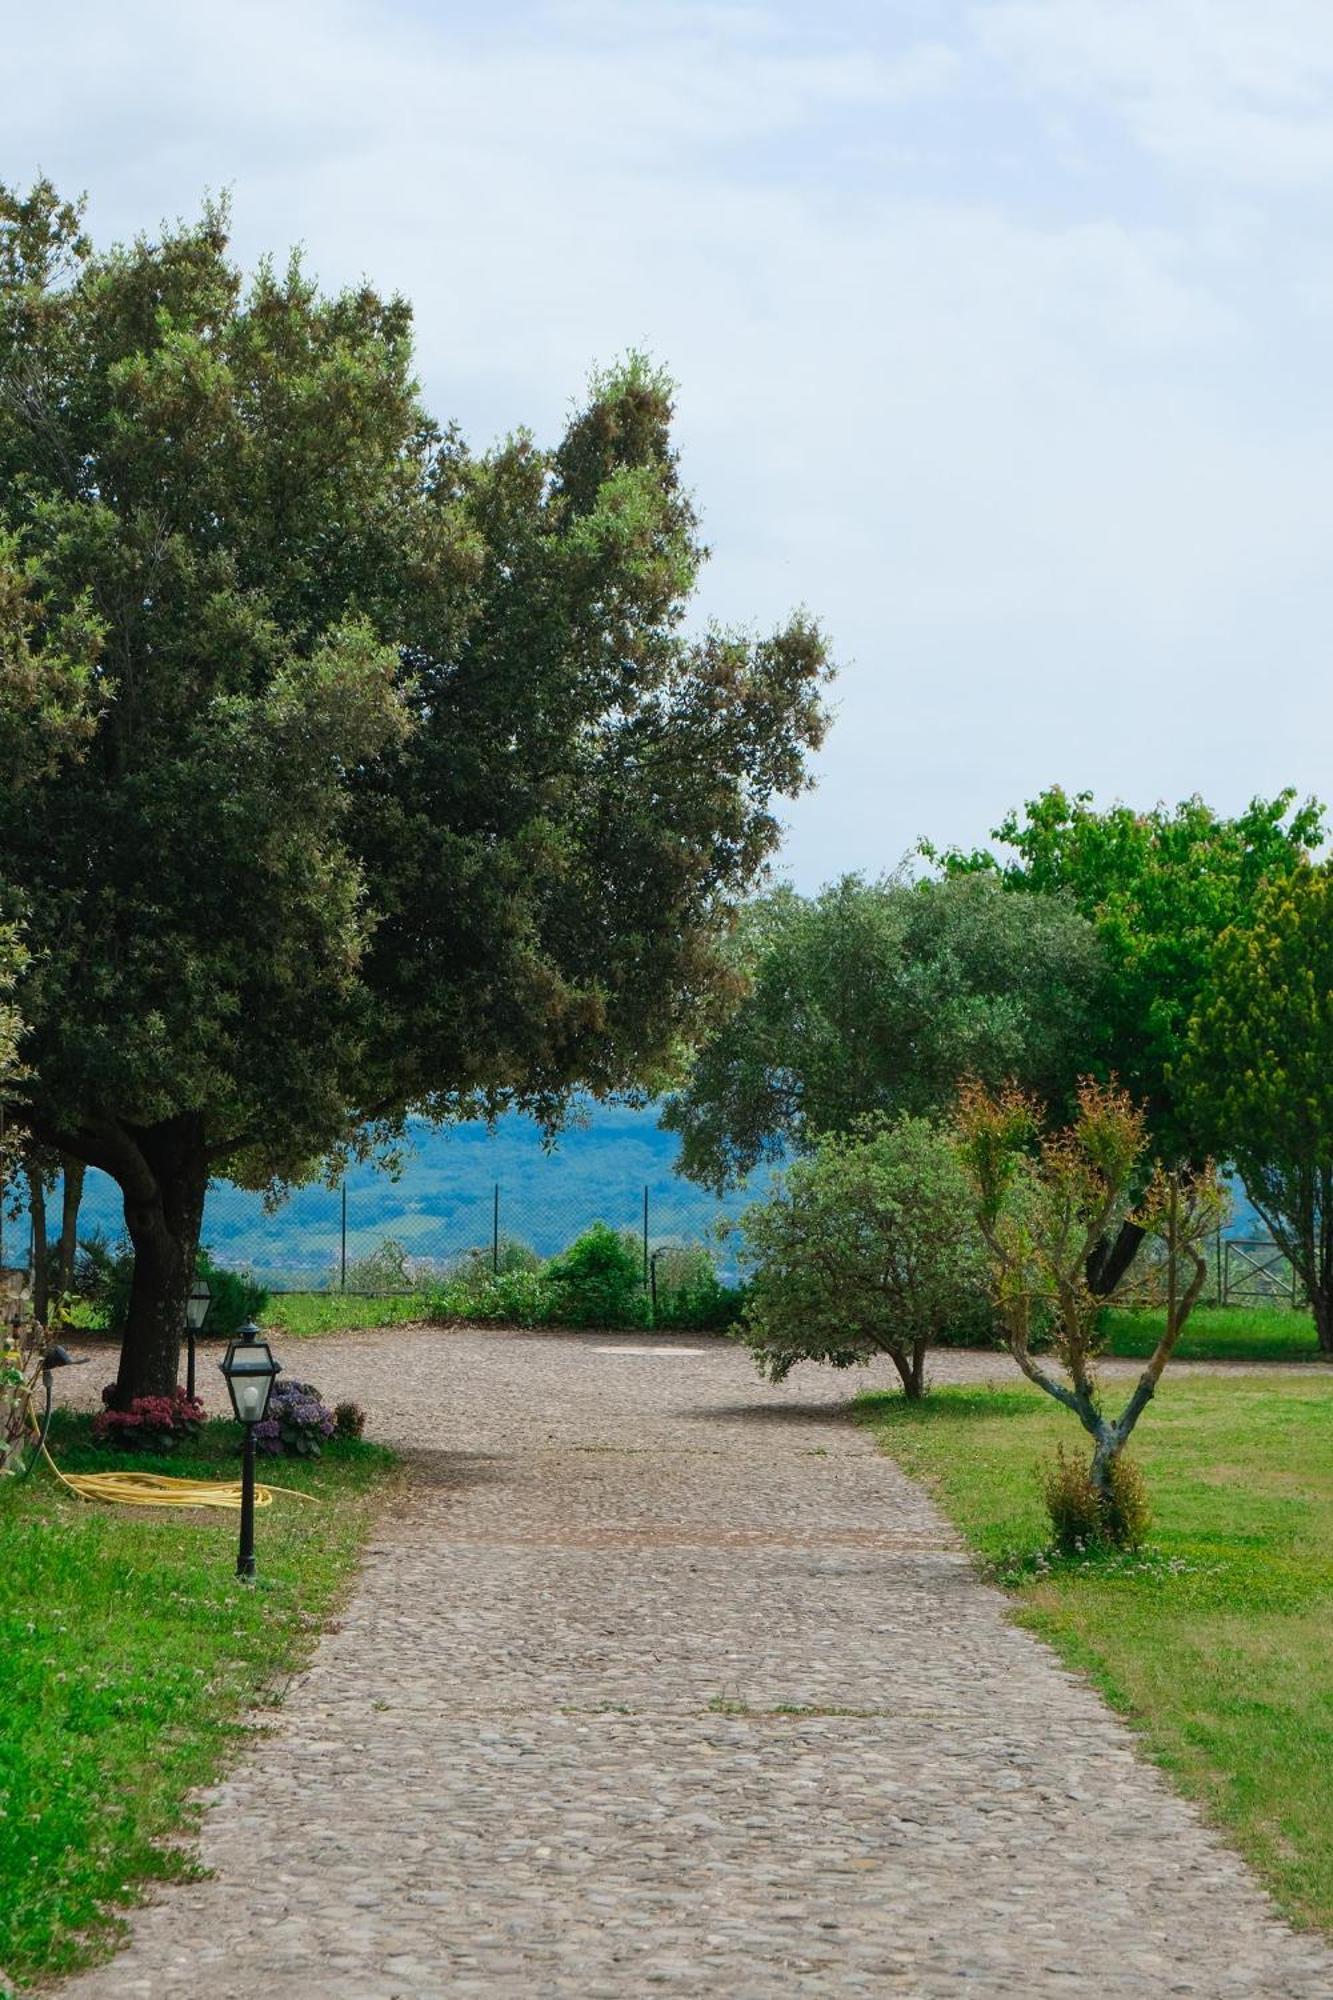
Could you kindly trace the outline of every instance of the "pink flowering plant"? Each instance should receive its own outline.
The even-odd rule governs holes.
[[[96,1443],[116,1446],[124,1450],[163,1453],[198,1438],[205,1421],[205,1408],[198,1398],[191,1398],[178,1386],[170,1396],[147,1396],[136,1398],[125,1411],[109,1407],[116,1386],[109,1383],[103,1391],[104,1410],[93,1420],[92,1435]]]
[[[274,1456],[318,1457],[324,1442],[334,1435],[336,1423],[335,1413],[325,1405],[313,1384],[281,1379],[274,1387],[265,1419],[255,1428],[255,1443],[258,1451]]]

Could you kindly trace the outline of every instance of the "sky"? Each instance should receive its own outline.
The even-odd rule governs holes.
[[[222,9],[162,0],[0,0],[0,179],[87,191],[94,236],[120,238],[197,210],[204,191],[230,189],[241,261],[300,242],[327,287],[366,278],[415,302],[420,376],[428,405],[482,446],[522,424],[554,440],[594,366],[641,347],[678,380],[678,443],[711,550],[696,618],[769,630],[802,604],[824,624],[841,667],[816,790],[791,805],[779,869],[806,890],[846,870],[892,869],[919,838],[972,846],[1011,808],[1051,783],[1145,806],[1199,792],[1223,810],[1284,787],[1331,796],[1333,419],[1327,387],[1333,297],[1333,10],[1320,0],[803,1],[513,0],[232,0]]]

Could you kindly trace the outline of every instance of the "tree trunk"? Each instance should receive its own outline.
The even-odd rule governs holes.
[[[1323,1355],[1333,1355],[1333,1297],[1325,1286],[1311,1289],[1311,1305],[1315,1323],[1319,1350]]]
[[[200,1120],[184,1115],[152,1127],[136,1129],[133,1139],[148,1173],[136,1172],[122,1183],[126,1224],[134,1251],[134,1270],[115,1393],[116,1407],[125,1408],[139,1395],[170,1395],[176,1386],[187,1295],[192,1279],[208,1179],[208,1162]]]
[[[1100,1436],[1095,1445],[1090,1471],[1091,1482],[1104,1512],[1109,1518],[1114,1502],[1112,1481],[1114,1463],[1122,1447],[1121,1441],[1111,1432]]]
[[[925,1380],[925,1361],[926,1347],[924,1342],[916,1341],[910,1349],[895,1347],[888,1350],[900,1377],[904,1395],[909,1400],[919,1400],[924,1396]]]
[[[40,1167],[30,1160],[24,1169],[28,1185],[32,1241],[32,1310],[34,1318],[44,1327],[48,1318],[50,1295],[45,1188]]]
[[[86,1170],[84,1164],[66,1153],[62,1155],[62,1209],[58,1264],[55,1280],[57,1292],[62,1294],[70,1291],[73,1287],[75,1263],[78,1247],[77,1228]]]
[[[1129,1221],[1123,1223],[1116,1237],[1104,1238],[1087,1260],[1086,1274],[1089,1290],[1097,1297],[1108,1297],[1127,1272],[1144,1240],[1145,1232],[1141,1226]]]

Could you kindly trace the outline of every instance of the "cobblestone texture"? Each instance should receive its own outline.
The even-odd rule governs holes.
[[[929,1501],[845,1419],[849,1380],[809,1370],[773,1391],[725,1343],[413,1332],[325,1340],[284,1356],[330,1395],[357,1394],[375,1431],[414,1451],[411,1495],[380,1524],[356,1598],[288,1695],[262,1762],[244,1762],[211,1797],[200,1846],[212,1879],[169,1890],[134,1918],[128,1950],[65,1988],[66,2000],[391,2000],[392,1996],[856,1995],[1107,1996],[1330,2000],[1333,1952],[1283,1924],[1241,1864],[1134,1754],[1128,1732],[1035,1639],[1011,1626]]]

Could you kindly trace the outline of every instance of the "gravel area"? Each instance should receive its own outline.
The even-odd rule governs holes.
[[[1333,1951],[1284,1925],[1242,1864],[1135,1754],[1130,1734],[1036,1639],[1012,1626],[929,1500],[846,1419],[849,1379],[810,1369],[774,1391],[723,1341],[407,1330],[289,1343],[287,1367],[367,1406],[372,1430],[411,1451],[411,1489],[380,1522],[356,1595],[275,1718],[262,1763],[245,1759],[209,1799],[200,1848],[211,1879],[170,1889],[133,1918],[129,1948],[64,1991],[86,2000],[392,2000],[392,1996],[852,1995],[1149,1996],[1330,2000]],[[938,1377],[1012,1380],[1001,1357],[945,1356]],[[200,1376],[217,1404],[222,1383],[207,1363]]]

